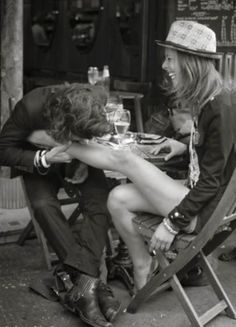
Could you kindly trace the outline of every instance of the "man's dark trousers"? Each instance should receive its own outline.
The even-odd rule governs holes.
[[[60,180],[57,173],[53,170],[46,175],[42,175],[27,173],[23,175],[24,180],[27,193],[33,209],[35,217],[46,237],[49,243],[59,258],[61,262],[70,267],[92,276],[98,277],[101,258],[105,246],[107,241],[107,232],[110,227],[111,221],[106,205],[109,187],[103,171],[90,167],[88,177],[82,184],[78,184],[82,197],[84,219],[80,225],[80,229],[75,233],[68,223],[61,209],[57,195],[60,185]]]

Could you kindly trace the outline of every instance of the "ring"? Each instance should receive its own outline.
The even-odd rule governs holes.
[[[156,254],[157,254],[155,250],[152,250],[151,252],[151,256],[156,256]]]

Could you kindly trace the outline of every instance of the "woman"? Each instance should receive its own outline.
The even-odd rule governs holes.
[[[234,148],[234,113],[231,108],[230,95],[224,92],[220,75],[215,68],[215,59],[217,59],[215,33],[206,26],[190,21],[177,21],[172,24],[166,41],[157,41],[157,43],[165,48],[165,59],[162,67],[168,74],[172,82],[167,92],[173,99],[177,107],[189,108],[192,118],[192,127],[189,148],[190,161],[188,185],[184,185],[172,179],[150,163],[128,151],[118,150],[110,150],[96,144],[82,145],[73,143],[68,150],[69,154],[95,167],[117,170],[126,175],[133,183],[118,186],[109,194],[108,207],[116,227],[121,236],[126,243],[133,261],[135,282],[138,289],[144,286],[150,274],[154,268],[152,258],[149,253],[158,248],[168,250],[175,237],[180,231],[197,232],[204,225],[220,199],[231,176],[235,165]],[[157,214],[165,217],[156,230],[150,242],[150,248],[147,249],[141,237],[134,228],[132,220],[138,211],[144,211]],[[188,150],[186,145],[174,140],[168,140],[164,144],[157,146],[153,153],[158,153],[163,147],[168,148],[170,152],[166,157],[166,161],[173,156],[182,154]]]

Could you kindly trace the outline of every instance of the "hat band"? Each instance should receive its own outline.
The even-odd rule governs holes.
[[[166,47],[178,51],[195,55],[203,57],[210,59],[215,59],[219,60],[220,58],[220,54],[216,52],[211,52],[200,49],[198,50],[194,50],[190,48],[180,45],[171,41],[167,41],[155,40],[156,43],[160,46]]]
[[[202,53],[214,55],[216,54],[216,52],[208,51],[204,49],[195,49],[185,46],[179,44],[171,41],[164,41],[163,43],[171,45],[175,47],[183,50],[187,50],[191,51],[196,52],[196,54],[200,52]]]

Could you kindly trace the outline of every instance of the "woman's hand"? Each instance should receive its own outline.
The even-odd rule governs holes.
[[[155,146],[155,148],[150,151],[152,154],[156,155],[161,152],[159,151],[167,150],[168,152],[164,159],[167,161],[173,157],[176,156],[183,154],[187,149],[187,145],[183,143],[173,139],[168,139],[162,143]]]
[[[60,145],[53,148],[45,154],[45,158],[47,163],[49,164],[56,163],[66,163],[71,162],[72,158],[73,157],[66,152],[68,148],[69,148],[71,144],[70,143],[65,145]]]
[[[150,245],[149,249],[150,253],[151,253],[156,250],[159,249],[163,251],[168,251],[175,237],[175,235],[174,235],[167,230],[163,223],[161,223],[157,228],[152,237],[150,241]]]

